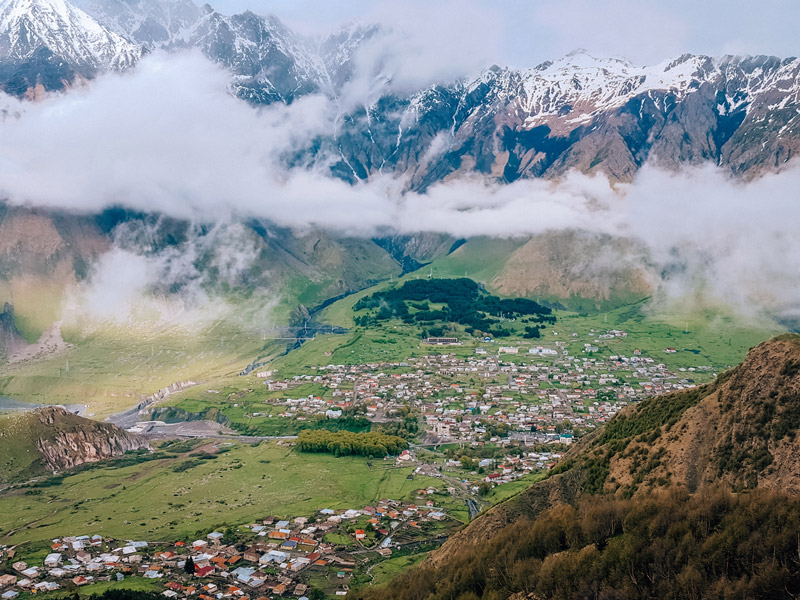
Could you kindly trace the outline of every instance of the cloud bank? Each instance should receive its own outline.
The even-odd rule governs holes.
[[[5,98],[0,130],[0,195],[15,203],[93,213],[114,204],[198,223],[230,225],[251,217],[267,219],[279,225],[298,229],[321,228],[349,235],[370,236],[387,228],[401,233],[438,232],[457,236],[528,236],[555,230],[571,229],[636,239],[648,249],[665,289],[683,293],[702,283],[715,296],[740,306],[792,312],[800,305],[800,241],[793,228],[800,214],[796,190],[800,189],[800,171],[794,169],[744,184],[711,166],[672,174],[645,167],[633,183],[613,186],[604,178],[574,174],[559,182],[528,180],[505,185],[463,179],[433,186],[425,194],[403,193],[403,181],[384,176],[353,186],[327,176],[323,167],[286,169],[280,157],[333,128],[337,111],[322,97],[306,97],[290,105],[254,109],[228,94],[228,75],[195,53],[152,56],[131,73],[105,76],[86,88],[25,106]],[[103,292],[95,295],[116,306],[126,298],[154,284],[179,285],[200,294],[203,274],[194,272],[197,254],[222,239],[243,239],[226,228],[226,237],[202,235],[173,254],[143,250],[147,244],[131,243],[119,232],[115,251],[103,258],[93,282]],[[233,286],[254,258],[245,245],[216,253],[216,271]],[[124,264],[125,282],[118,278]],[[91,307],[102,315],[104,306]]]

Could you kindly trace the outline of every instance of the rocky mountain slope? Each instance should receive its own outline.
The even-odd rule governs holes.
[[[58,90],[73,84],[77,80],[90,78],[103,71],[128,69],[142,57],[142,48],[124,37],[104,27],[86,13],[64,0],[4,0],[0,5],[0,77],[4,90],[12,94],[33,96],[46,90]]]
[[[126,452],[148,446],[144,439],[106,423],[101,423],[75,415],[60,407],[46,407],[32,411],[0,417],[0,484],[20,481],[89,463],[120,456]]]
[[[562,507],[578,506],[588,498],[606,497],[647,503],[654,494],[678,494],[685,499],[710,494],[746,493],[760,490],[800,497],[800,435],[800,335],[785,335],[768,341],[751,350],[743,363],[708,384],[685,391],[651,398],[625,409],[604,427],[573,448],[551,472],[549,477],[477,518],[428,557],[424,566],[435,573],[427,585],[439,578],[450,577],[455,564],[481,553],[521,522],[528,528],[544,513],[550,518]],[[392,597],[378,593],[371,597]],[[520,598],[540,598],[523,594]]]
[[[393,169],[410,177],[410,187],[420,189],[458,173],[477,173],[506,182],[528,177],[559,177],[574,169],[585,173],[602,172],[619,181],[630,181],[642,165],[650,161],[665,167],[713,162],[745,177],[780,168],[796,154],[799,119],[795,108],[800,98],[800,60],[769,57],[712,57],[688,55],[655,66],[640,68],[621,60],[596,58],[581,52],[524,71],[494,67],[472,79],[449,86],[436,86],[408,98],[384,97],[374,105],[352,115],[329,149],[337,148],[347,158],[338,163],[338,175],[361,180],[380,170]],[[366,131],[375,143],[362,143]]]
[[[378,89],[355,102],[347,85],[353,78],[359,51],[369,51],[368,42],[385,34],[379,26],[353,26],[311,40],[296,34],[275,17],[264,17],[248,12],[227,16],[206,5],[201,8],[186,0],[73,0],[5,0],[0,5],[0,88],[12,94],[34,96],[110,69],[127,69],[150,50],[196,48],[230,71],[232,92],[253,104],[288,103],[307,94],[325,94],[340,113],[335,129],[309,142],[304,152],[287,158],[288,164],[329,163],[333,174],[349,181],[365,180],[379,173],[405,176],[408,188],[420,190],[459,174],[476,174],[503,182],[532,177],[557,178],[574,169],[587,173],[602,172],[619,181],[630,181],[646,161],[667,167],[712,162],[746,178],[782,168],[797,153],[800,128],[800,60],[793,58],[684,55],[657,65],[639,67],[620,59],[601,59],[582,51],[523,70],[495,66],[457,82],[444,82],[408,95],[394,92],[391,72],[363,73]]]

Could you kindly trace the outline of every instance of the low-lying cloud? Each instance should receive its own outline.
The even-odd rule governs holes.
[[[0,120],[0,194],[10,202],[92,213],[115,204],[197,223],[230,225],[250,217],[267,219],[278,225],[300,229],[318,228],[367,237],[387,228],[401,233],[440,232],[457,236],[528,236],[555,230],[571,229],[635,239],[647,247],[663,290],[684,293],[702,284],[709,293],[739,307],[789,311],[800,305],[800,241],[794,230],[800,211],[796,200],[800,174],[797,168],[742,184],[711,165],[674,174],[645,167],[633,183],[612,185],[604,178],[573,174],[560,181],[529,180],[503,185],[466,178],[436,185],[423,194],[405,191],[403,179],[382,176],[354,186],[330,177],[324,165],[287,169],[281,157],[303,147],[312,137],[332,132],[338,112],[322,95],[303,98],[290,105],[255,109],[229,95],[227,74],[197,54],[151,55],[129,74],[104,76],[87,87],[31,105],[5,99],[6,116]],[[143,291],[152,290],[155,281],[201,295],[204,276],[195,269],[205,236],[171,254],[141,250],[147,245],[126,244],[121,230],[115,249],[100,261],[93,281],[97,297],[114,306]],[[233,287],[254,258],[253,251],[236,242],[210,262]],[[215,240],[241,240],[227,234]],[[91,307],[102,315],[103,305]]]

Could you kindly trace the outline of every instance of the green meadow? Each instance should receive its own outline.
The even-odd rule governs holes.
[[[0,543],[11,544],[26,542],[36,545],[52,538],[68,535],[97,534],[123,539],[166,540],[187,539],[227,525],[234,526],[269,516],[309,516],[323,508],[359,508],[383,498],[414,499],[416,490],[429,486],[440,487],[442,483],[432,478],[418,476],[408,479],[413,467],[395,467],[391,461],[372,461],[371,467],[364,459],[316,454],[303,454],[275,442],[255,444],[221,444],[221,448],[231,448],[210,459],[197,458],[186,454],[124,466],[115,461],[98,463],[83,471],[66,476],[55,485],[20,487],[5,491],[0,498]]]

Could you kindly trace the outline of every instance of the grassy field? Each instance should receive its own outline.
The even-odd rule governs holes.
[[[531,486],[532,484],[545,478],[547,473],[535,473],[495,487],[483,498],[483,500],[493,505],[512,497]]]
[[[80,596],[85,598],[94,594],[101,594],[109,589],[121,590],[122,589],[140,592],[157,592],[163,590],[163,582],[159,580],[147,579],[140,577],[129,577],[120,581],[113,580],[106,582],[98,582],[87,585],[80,588]],[[71,599],[75,597],[75,590],[62,589],[54,592],[48,592],[46,597],[51,599],[64,598],[69,598]],[[26,600],[32,598],[39,597],[43,594],[25,593],[19,596],[16,600]]]
[[[83,338],[71,349],[45,360],[3,365],[0,369],[0,394],[24,401],[88,405],[87,413],[102,417],[135,404],[142,395],[147,395],[176,382],[188,380],[203,381],[235,375],[264,348],[262,337],[222,320],[201,331],[195,331],[179,326],[149,332],[107,327]]]
[[[702,366],[722,369],[739,363],[751,347],[785,330],[770,321],[746,322],[729,313],[708,311],[685,314],[681,312],[651,314],[645,301],[610,311],[591,314],[556,309],[557,323],[542,330],[541,339],[523,339],[518,336],[496,340],[499,345],[553,345],[556,341],[565,343],[573,356],[581,356],[585,342],[599,347],[601,357],[613,354],[632,356],[635,349],[675,369]],[[394,319],[378,327],[367,329],[355,328],[345,335],[321,336],[305,344],[299,349],[273,362],[271,366],[283,376],[306,372],[309,367],[327,364],[359,364],[369,362],[401,360],[416,355],[438,351],[467,356],[472,354],[475,347],[486,345],[463,334],[464,346],[438,349],[420,344],[419,329]],[[379,288],[374,288],[333,304],[321,313],[321,318],[334,325],[352,328],[352,307],[359,298]],[[627,337],[604,340],[597,336],[610,329],[619,329],[628,333]],[[663,352],[669,347],[678,351],[671,355]],[[517,360],[530,360],[521,355]],[[510,322],[507,326],[521,328]]]
[[[432,478],[422,477],[407,479],[412,467],[384,469],[381,461],[374,462],[371,470],[363,459],[315,454],[302,454],[277,444],[264,442],[258,445],[239,445],[211,460],[200,460],[183,457],[150,461],[124,467],[105,467],[101,464],[65,478],[58,486],[12,489],[0,495],[0,543],[40,542],[65,535],[97,534],[127,539],[163,540],[186,539],[226,524],[235,525],[270,516],[307,516],[322,508],[360,508],[382,498],[404,499],[411,497],[419,488],[440,483]]]
[[[429,552],[421,552],[423,553],[412,554],[390,558],[375,565],[370,572],[372,579],[371,585],[381,585],[388,582],[401,573],[421,563],[427,556]]]
[[[267,339],[269,322],[286,322],[291,311],[285,299],[274,306],[267,323],[257,307],[248,306],[244,315],[227,316],[199,329],[182,326],[125,328],[108,326],[83,336],[67,333],[67,337],[76,347],[44,360],[0,367],[0,395],[33,402],[89,405],[87,413],[100,418],[133,405],[142,397],[173,383],[188,380],[206,384],[205,389],[226,386],[239,389],[253,384],[237,374],[255,358],[273,359],[269,366],[281,377],[308,372],[310,367],[328,364],[359,364],[382,361],[398,361],[433,350],[420,344],[420,329],[395,320],[367,329],[354,327],[353,307],[362,297],[415,278],[432,276],[443,277],[468,275],[483,282],[518,242],[508,241],[505,248],[493,243],[482,249],[481,240],[475,240],[428,268],[392,281],[386,281],[337,301],[316,315],[317,320],[350,330],[346,334],[322,335],[281,357],[286,342]],[[503,339],[503,343],[521,344],[566,342],[572,354],[579,356],[586,341],[601,347],[601,354],[631,354],[635,348],[672,368],[707,366],[718,369],[738,363],[750,347],[784,330],[769,322],[749,323],[723,311],[683,312],[676,309],[651,313],[646,301],[605,312],[581,313],[557,309],[557,325],[544,329],[541,340]],[[628,333],[627,339],[596,340],[596,335],[608,329],[622,329]],[[472,354],[477,341],[447,352]],[[522,324],[506,322],[504,326],[522,331]],[[212,402],[211,397],[194,394],[193,399]],[[678,349],[674,355],[663,353],[668,346]]]

